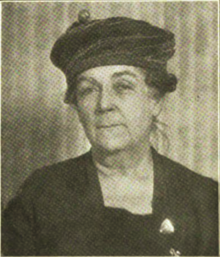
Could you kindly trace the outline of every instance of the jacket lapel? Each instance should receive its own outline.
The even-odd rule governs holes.
[[[152,150],[153,157],[154,163],[154,190],[153,207],[154,213],[158,218],[158,224],[160,227],[163,222],[168,219],[172,224],[174,228],[174,232],[169,234],[160,233],[159,237],[162,244],[167,244],[168,255],[170,255],[170,252],[173,248],[176,252],[180,252],[181,255],[194,255],[198,252],[197,244],[197,240],[199,231],[198,220],[197,218],[192,195],[189,193],[189,189],[187,184],[186,179],[182,178],[179,170],[175,170],[177,166],[170,165],[174,163],[168,162],[165,158],[161,156],[153,149]]]

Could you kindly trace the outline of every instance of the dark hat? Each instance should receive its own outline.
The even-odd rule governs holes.
[[[141,20],[136,20],[124,17],[115,17],[97,20],[90,20],[90,14],[84,10],[79,13],[78,21],[73,23],[61,37],[54,44],[51,54],[51,59],[54,65],[62,70],[67,75],[67,81],[70,76],[72,82],[77,74],[94,67],[110,65],[128,65],[147,69],[156,74],[155,79],[159,83],[157,78],[161,77],[162,86],[162,90],[166,92],[171,92],[175,90],[177,81],[175,76],[167,73],[166,68],[167,61],[173,56],[175,43],[174,34],[169,31],[159,28]],[[74,83],[68,83],[69,88]]]

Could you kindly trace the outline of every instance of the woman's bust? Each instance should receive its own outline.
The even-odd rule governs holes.
[[[151,134],[155,127],[155,122],[163,107],[163,100],[166,94],[175,90],[177,82],[176,76],[167,72],[167,61],[173,56],[175,43],[173,33],[153,26],[146,22],[123,17],[110,18],[102,20],[91,20],[88,11],[82,11],[78,19],[55,43],[51,53],[51,59],[54,65],[61,69],[66,76],[68,87],[65,101],[76,109],[86,135],[92,147],[85,155],[50,166],[34,172],[22,187],[16,198],[11,201],[3,214],[2,227],[2,243],[4,255],[38,255],[53,256],[118,255],[173,256],[186,255],[191,256],[218,255],[218,190],[216,182],[197,174],[159,154],[151,145]]]

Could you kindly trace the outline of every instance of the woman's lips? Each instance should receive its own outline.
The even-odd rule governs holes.
[[[110,125],[99,125],[95,127],[98,129],[103,129],[115,127],[124,125],[122,124],[112,124]]]

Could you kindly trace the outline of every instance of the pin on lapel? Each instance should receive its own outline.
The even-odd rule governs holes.
[[[170,251],[171,256],[180,256],[181,254],[178,250],[176,251],[175,249],[171,248]]]
[[[165,234],[169,234],[174,233],[175,230],[173,225],[171,221],[169,219],[165,219],[162,223],[160,228],[159,231],[160,233]]]

